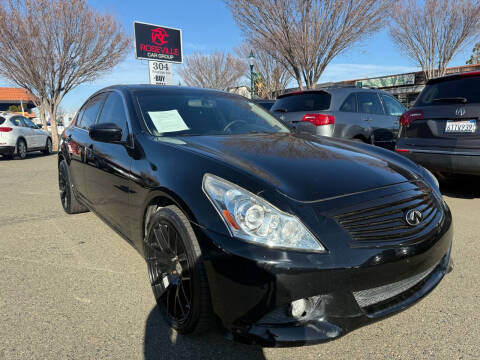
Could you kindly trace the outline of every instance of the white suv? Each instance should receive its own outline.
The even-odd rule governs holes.
[[[15,156],[20,159],[25,159],[27,152],[37,151],[41,151],[45,154],[50,154],[52,150],[52,141],[49,133],[38,128],[31,120],[19,115],[12,114],[0,115],[0,155],[11,157]]]

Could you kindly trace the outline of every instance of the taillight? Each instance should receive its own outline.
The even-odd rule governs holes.
[[[302,121],[307,121],[312,123],[313,125],[318,126],[333,124],[335,123],[335,118],[333,115],[323,114],[306,114],[302,119]]]
[[[417,120],[424,119],[424,114],[422,110],[419,110],[411,109],[402,114],[400,118],[400,124],[403,126],[407,126],[413,121]]]
[[[13,129],[10,127],[0,127],[0,132],[11,132]]]

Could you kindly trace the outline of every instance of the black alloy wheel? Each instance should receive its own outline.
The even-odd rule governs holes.
[[[27,152],[27,147],[25,141],[22,139],[21,139],[17,141],[17,152],[16,154],[18,158],[22,160],[26,158]]]
[[[159,208],[150,220],[144,246],[145,258],[147,262],[149,278],[156,301],[167,323],[174,329],[183,334],[204,332],[210,328],[212,320],[209,289],[201,257],[201,251],[194,233],[188,220],[180,209],[175,206],[168,206],[163,208]]]
[[[47,138],[45,149],[43,151],[44,154],[47,155],[51,154],[52,150],[52,140],[49,138]]]

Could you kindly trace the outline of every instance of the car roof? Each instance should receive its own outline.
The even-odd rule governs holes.
[[[426,85],[429,85],[440,82],[452,80],[463,78],[474,77],[480,77],[480,71],[471,71],[473,72],[468,72],[457,74],[453,74],[440,77],[431,79],[427,81]]]
[[[91,95],[93,96],[99,93],[111,90],[118,90],[124,92],[136,91],[145,90],[153,90],[157,91],[161,93],[170,93],[174,92],[178,94],[194,94],[198,95],[203,94],[230,96],[236,98],[247,99],[244,97],[236,94],[214,89],[209,89],[192,87],[182,86],[159,85],[145,84],[120,84],[116,85],[113,85],[102,89]]]
[[[351,86],[347,86],[343,87],[339,86],[340,87],[327,87],[315,89],[309,89],[298,91],[291,92],[280,95],[276,98],[288,97],[286,96],[291,96],[308,93],[317,93],[326,92],[331,94],[335,94],[339,95],[344,94],[349,94],[353,92],[373,92],[385,94],[390,96],[390,94],[382,90],[374,88],[363,88]]]

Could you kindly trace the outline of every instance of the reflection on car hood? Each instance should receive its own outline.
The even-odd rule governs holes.
[[[419,178],[415,166],[394,153],[366,145],[357,145],[351,142],[307,135],[277,134],[251,135],[219,136],[201,136],[181,137],[189,149],[218,159],[260,178],[273,186],[283,194],[298,201],[314,201],[374,189]]]

